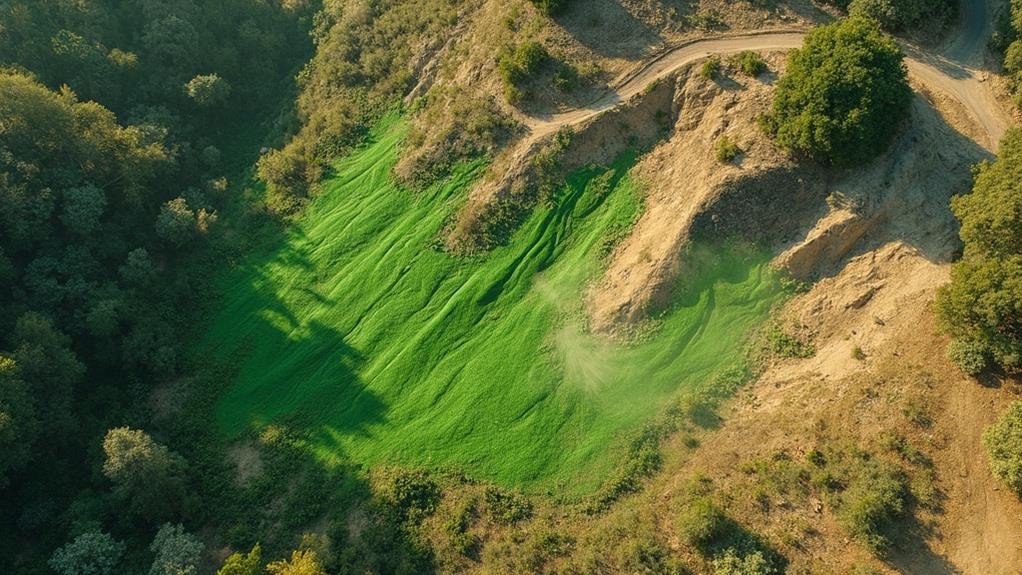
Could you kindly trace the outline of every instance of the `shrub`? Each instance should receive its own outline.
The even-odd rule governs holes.
[[[719,58],[715,57],[711,57],[704,61],[700,69],[700,74],[703,78],[711,80],[717,78],[721,70],[721,62]]]
[[[778,572],[761,551],[756,551],[741,556],[733,547],[713,561],[714,575],[771,575]]]
[[[491,486],[486,489],[484,497],[487,512],[495,521],[505,524],[513,524],[530,517],[532,513],[532,504],[527,498],[518,493],[506,491],[497,487]]]
[[[554,16],[562,13],[566,10],[570,3],[570,0],[529,0],[539,11],[548,16]]]
[[[385,490],[385,495],[401,516],[414,521],[432,514],[439,502],[441,494],[440,487],[426,472],[419,470],[414,471],[398,471],[389,480]]]
[[[983,443],[988,456],[993,474],[1017,494],[1022,496],[1022,401],[1015,401],[1001,415],[996,422],[985,431],[983,437]]]
[[[850,18],[843,21],[814,29],[807,37],[803,47],[789,54],[787,73],[779,80],[773,104],[771,125],[776,131],[777,142],[783,147],[836,166],[851,166],[868,161],[887,147],[900,123],[908,115],[911,99],[902,52],[893,39],[883,33],[875,22],[864,18]]]
[[[522,86],[531,79],[550,58],[549,54],[543,45],[534,41],[529,41],[518,45],[512,49],[504,49],[498,58],[498,70],[504,83],[505,95],[509,103],[516,104],[523,98]]]
[[[715,145],[715,155],[718,162],[723,163],[728,163],[733,161],[741,152],[741,150],[737,144],[732,141],[729,137],[725,135],[718,140]]]
[[[755,77],[766,71],[767,67],[766,63],[758,53],[751,51],[742,51],[734,57],[734,62],[744,74],[751,77]]]
[[[854,466],[845,477],[840,478],[840,483],[847,484],[847,488],[840,493],[837,515],[839,521],[853,539],[858,541],[872,551],[881,552],[890,545],[889,535],[893,530],[893,525],[903,514],[908,491],[904,476],[896,466],[875,458],[861,456],[854,459]]]
[[[963,339],[955,339],[950,342],[947,352],[949,360],[962,370],[966,374],[972,376],[980,375],[988,366],[988,359],[986,347],[981,343],[973,340]]]
[[[716,542],[726,536],[729,528],[729,521],[725,513],[714,503],[708,498],[702,497],[692,501],[678,515],[675,522],[676,531],[681,540],[705,554],[709,553]]]

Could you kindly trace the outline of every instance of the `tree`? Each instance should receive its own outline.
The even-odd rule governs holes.
[[[103,191],[92,185],[86,185],[81,187],[68,189],[64,193],[64,204],[60,219],[67,229],[74,233],[84,236],[91,234],[99,228],[99,219],[103,214],[106,207],[106,199]]]
[[[29,460],[38,430],[38,423],[29,387],[21,377],[21,373],[16,363],[12,358],[0,355],[0,488],[7,484],[9,473],[20,468]]]
[[[985,162],[978,167],[972,193],[954,198],[951,207],[961,224],[960,234],[964,244],[963,258],[953,268],[951,282],[939,290],[937,300],[938,325],[943,332],[954,337],[948,355],[968,373],[978,373],[991,362],[1010,372],[1022,371],[1022,131],[1015,129],[1008,132],[1002,142],[999,159],[994,163]]]
[[[199,106],[203,108],[210,108],[222,106],[227,100],[231,92],[231,85],[217,74],[197,75],[185,85],[185,91],[190,98]]]
[[[849,166],[865,163],[887,147],[901,122],[909,112],[911,93],[901,51],[893,39],[883,33],[875,21],[853,17],[837,23],[817,28],[808,34],[803,47],[789,54],[787,73],[778,81],[772,112],[765,123],[782,147],[837,166]]]
[[[60,575],[114,575],[125,549],[125,545],[112,537],[108,534],[100,532],[89,532],[78,536],[73,541],[58,549],[49,560],[49,566]]]
[[[217,572],[217,575],[258,575],[263,572],[261,560],[261,547],[257,543],[248,554],[236,552],[229,556],[221,567]]]
[[[184,460],[155,441],[143,431],[122,427],[109,430],[103,442],[103,449],[106,456],[102,472],[115,483],[115,493],[128,503],[132,510],[151,519],[160,519],[172,516],[184,497]]]
[[[182,196],[168,202],[162,206],[156,222],[156,230],[159,237],[168,243],[176,247],[182,247],[194,239],[197,229],[197,220],[195,212],[189,208],[186,200]]]
[[[272,575],[326,575],[326,573],[319,564],[315,552],[311,550],[296,550],[292,554],[290,559],[273,562],[267,565],[267,571]]]
[[[993,474],[1004,483],[1018,495],[1022,497],[1022,401],[1014,401],[1005,411],[983,434],[983,443],[987,452]]]
[[[174,525],[167,523],[160,527],[150,547],[155,554],[155,558],[148,575],[194,575],[198,572],[198,568],[204,548],[203,543],[195,536],[185,531],[182,525]]]

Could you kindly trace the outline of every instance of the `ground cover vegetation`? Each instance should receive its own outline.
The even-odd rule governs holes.
[[[790,53],[786,72],[778,82],[771,113],[763,117],[762,125],[782,147],[838,167],[847,167],[864,163],[886,149],[903,120],[907,117],[912,96],[901,50],[893,39],[883,33],[873,20],[852,16],[837,23],[819,27],[809,33],[802,48]]]

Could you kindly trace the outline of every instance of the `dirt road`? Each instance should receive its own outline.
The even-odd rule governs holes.
[[[987,73],[981,70],[988,39],[992,30],[992,15],[988,0],[964,0],[959,34],[941,50],[928,51],[905,42],[901,43],[906,55],[906,63],[911,76],[932,90],[943,92],[960,103],[987,136],[986,141],[978,143],[994,152],[1009,123],[1008,116],[997,102],[986,79]],[[543,137],[563,127],[577,124],[615,107],[682,67],[712,55],[724,56],[744,51],[782,51],[801,47],[806,31],[787,30],[701,39],[667,49],[624,75],[613,83],[611,92],[587,107],[547,116],[531,116],[524,119],[534,138]]]

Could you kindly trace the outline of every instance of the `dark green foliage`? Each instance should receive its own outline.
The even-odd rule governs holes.
[[[571,0],[529,0],[540,12],[548,16],[554,16],[563,13],[571,3]]]
[[[1018,495],[1022,498],[1022,402],[1016,401],[1009,405],[1007,409],[1001,414],[997,421],[984,432],[983,441],[990,463],[993,474]]]
[[[951,207],[962,224],[960,234],[965,245],[963,259],[953,267],[951,283],[941,288],[937,300],[938,326],[956,340],[948,351],[951,357],[965,372],[977,374],[991,362],[1012,373],[1022,368],[1022,230],[1022,131],[1010,130],[1002,142],[999,159],[993,163],[983,163],[978,168],[972,193],[954,198]]]
[[[879,22],[885,29],[894,31],[903,30],[920,26],[928,22],[946,22],[955,12],[956,4],[949,0],[853,0],[846,5],[850,16],[871,18]]]
[[[100,532],[89,532],[78,536],[73,541],[58,549],[49,560],[49,566],[60,575],[115,575],[125,549],[124,543],[116,540],[108,534]]]
[[[865,163],[886,149],[900,124],[908,115],[911,96],[901,50],[894,41],[883,33],[875,22],[864,18],[850,18],[843,21],[814,29],[807,37],[804,46],[789,55],[787,72],[778,82],[770,125],[780,146],[833,165],[844,167]]]
[[[6,486],[9,472],[18,470],[29,460],[40,423],[37,418],[29,387],[22,378],[16,362],[11,358],[0,355],[0,488]]]
[[[227,102],[231,92],[231,87],[228,82],[216,74],[208,74],[195,76],[185,86],[185,91],[190,98],[200,107],[205,108],[212,108],[222,106]]]

